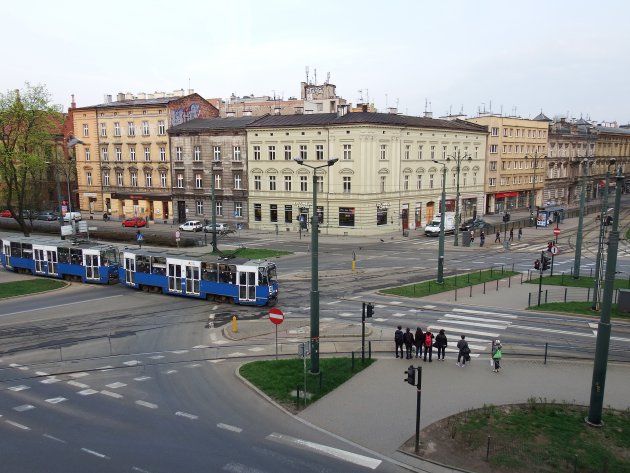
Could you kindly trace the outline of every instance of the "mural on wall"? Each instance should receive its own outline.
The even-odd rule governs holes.
[[[171,122],[173,126],[181,124],[199,117],[201,111],[201,107],[198,103],[194,103],[185,107],[172,110]]]

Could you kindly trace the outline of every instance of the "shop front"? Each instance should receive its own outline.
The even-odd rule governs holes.
[[[171,197],[167,195],[162,195],[115,193],[105,199],[109,204],[108,211],[111,217],[120,220],[130,217],[141,217],[149,221],[160,221],[167,222],[171,213],[170,205],[171,201]]]

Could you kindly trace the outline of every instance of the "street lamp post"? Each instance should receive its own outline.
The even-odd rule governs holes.
[[[601,263],[605,234],[606,225],[605,224],[608,201],[610,173],[610,166],[613,166],[616,162],[615,158],[610,159],[606,174],[604,192],[602,198],[602,203],[600,217],[600,232],[598,242],[598,247],[595,270],[594,287],[592,304],[591,309],[596,311],[598,307],[598,295],[601,284],[600,272],[602,267]]]
[[[530,221],[534,223],[537,229],[537,218],[534,218],[535,199],[536,191],[535,187],[536,185],[537,167],[537,163],[539,158],[546,158],[546,155],[543,154],[541,155],[538,154],[538,150],[535,150],[533,155],[525,155],[525,158],[534,159],[534,171],[532,179],[532,190],[530,194]]]
[[[311,360],[311,374],[319,374],[319,301],[318,278],[318,239],[319,227],[317,205],[317,169],[333,166],[338,160],[337,158],[327,160],[325,164],[318,166],[313,166],[305,163],[303,158],[294,158],[294,161],[313,170],[313,177],[312,181],[313,191],[313,203],[311,233],[311,281],[310,304],[310,326],[311,348],[310,352]]]
[[[461,165],[462,161],[472,161],[472,156],[466,153],[462,156],[459,149],[457,153],[453,155],[447,156],[446,160],[449,161],[452,159],[456,162],[456,198],[455,221],[454,242],[454,246],[458,246],[459,244],[460,215],[459,209],[460,195],[460,177]]]
[[[444,284],[444,255],[445,221],[446,216],[445,207],[446,197],[445,199],[446,177],[446,165],[436,160],[432,161],[438,164],[442,164],[442,189],[440,211],[441,213],[438,252],[438,261],[437,284]]]
[[[215,179],[214,172],[216,163],[213,161],[211,165],[211,200],[212,204],[211,213],[212,237],[212,253],[218,253],[217,245],[216,224],[216,211],[215,188]]]
[[[581,162],[582,166],[582,185],[580,199],[579,217],[576,238],[575,253],[573,273],[573,279],[579,279],[580,275],[581,256],[582,238],[583,222],[585,209],[586,187],[586,179],[589,161],[586,158]]]

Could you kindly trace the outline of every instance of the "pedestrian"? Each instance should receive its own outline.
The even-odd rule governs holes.
[[[480,237],[480,247],[483,247],[485,242],[485,233],[482,231],[481,230]]]
[[[441,328],[439,332],[435,339],[435,346],[437,350],[438,361],[444,361],[445,353],[445,349],[447,345],[447,338],[445,334],[445,330]]]
[[[495,243],[501,243],[500,235],[500,231],[497,231],[495,237]]]
[[[472,228],[470,231],[470,241],[471,243],[474,242],[474,231]]]
[[[398,352],[399,347],[400,349],[400,358],[404,358],[403,355],[403,335],[402,328],[399,324],[395,333],[394,337],[396,353],[396,357],[397,359],[399,357]]]
[[[424,354],[423,361],[427,362],[427,353],[429,356],[429,362],[432,362],[432,351],[434,335],[431,332],[431,330],[428,326],[427,330],[424,335]]]
[[[523,233],[522,228],[519,227],[518,232],[518,240],[520,241],[522,237]]]
[[[414,346],[415,344],[416,353],[415,357],[417,358],[422,355],[423,333],[421,327],[418,326],[415,333],[414,338]]]
[[[461,335],[461,339],[457,342],[457,347],[459,351],[457,361],[457,366],[463,367],[466,365],[466,361],[470,360],[470,349],[468,343],[465,339],[465,335]]]
[[[500,340],[497,339],[493,344],[492,351],[492,359],[494,363],[494,367],[493,372],[498,373],[501,369],[500,363],[502,356],[502,346]]]
[[[513,241],[514,233],[513,228],[512,228],[509,233],[509,237],[508,241],[512,242]]]
[[[414,337],[413,333],[411,333],[409,328],[407,327],[405,332],[403,336],[403,339],[405,347],[406,355],[406,359],[411,359],[412,357],[412,348],[414,344]]]

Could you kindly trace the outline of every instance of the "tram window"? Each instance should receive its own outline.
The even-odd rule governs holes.
[[[33,254],[32,245],[30,244],[23,244],[22,247],[22,257],[32,259],[32,252]]]
[[[217,268],[217,264],[215,263],[205,263],[205,270],[202,270],[202,278],[205,280],[213,282],[217,282],[218,276]]]
[[[73,248],[71,249],[70,250],[70,260],[71,264],[78,264],[78,265],[82,264],[82,250]]]
[[[68,248],[60,247],[58,249],[58,259],[59,263],[69,263],[70,261],[70,251]]]
[[[270,265],[267,269],[267,273],[269,280],[269,281],[273,282],[277,280],[276,266],[274,265]]]
[[[17,242],[12,242],[10,243],[11,251],[11,255],[15,257],[22,257],[22,253],[21,244]]]
[[[164,257],[151,257],[151,268],[152,274],[161,275],[165,275],[166,273],[166,258]]]
[[[117,252],[113,249],[109,249],[104,251],[101,253],[101,258],[104,263],[107,262],[109,265],[114,264],[118,264],[118,256]]]
[[[264,267],[259,267],[258,270],[258,285],[268,285],[268,283],[266,271]]]
[[[137,257],[136,255],[136,272],[145,273],[150,273],[150,258],[151,257],[147,256],[138,255]]]

